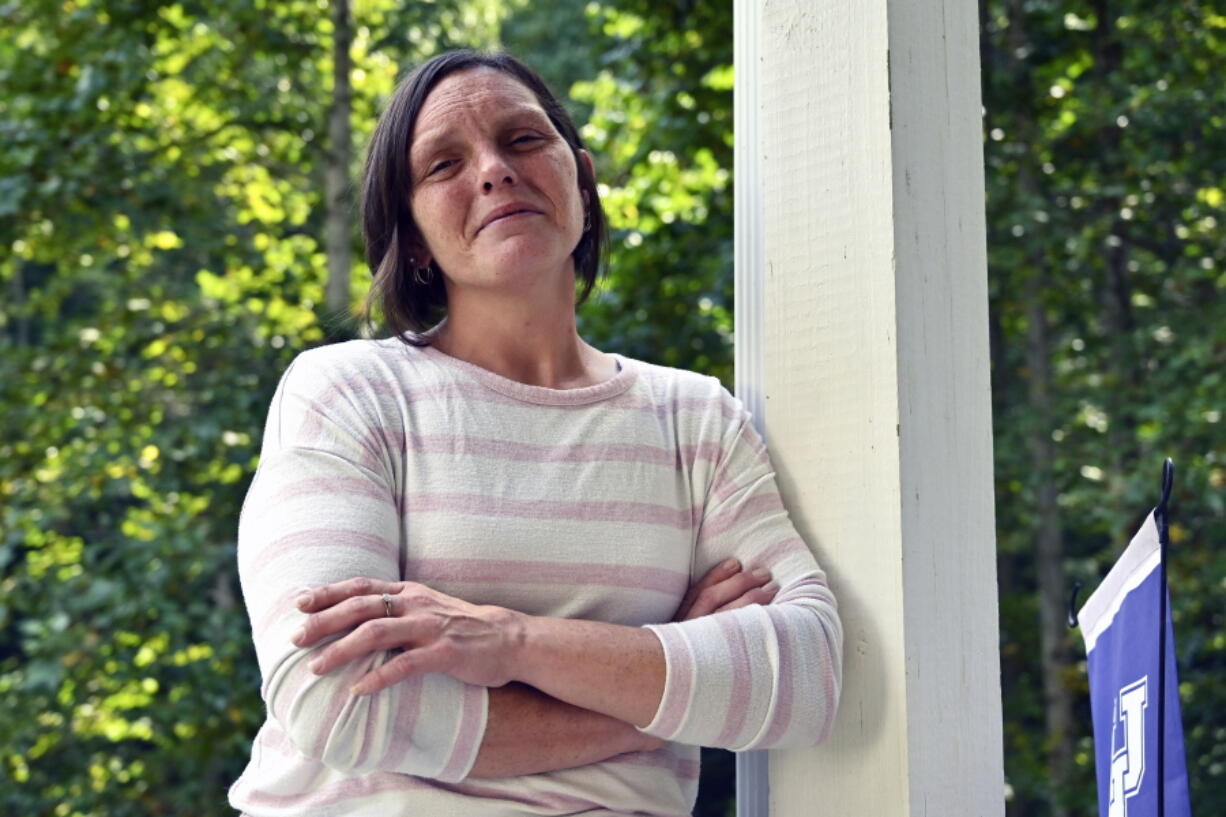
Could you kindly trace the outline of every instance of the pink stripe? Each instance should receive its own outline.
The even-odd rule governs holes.
[[[717,478],[717,482],[711,487],[709,503],[713,506],[726,500],[740,491],[751,488],[773,473],[770,462],[766,455],[765,448],[754,457],[753,464],[764,466],[766,470],[760,470],[754,469],[748,478],[738,482],[728,477],[726,471],[721,471]]]
[[[322,676],[311,676],[319,678],[314,685],[325,683],[330,687],[334,687],[332,694],[326,703],[326,708],[316,724],[317,733],[311,756],[322,759],[333,734],[336,730],[341,717],[350,706],[357,707],[361,704],[358,699],[347,694],[348,687],[364,674],[359,665],[351,663],[332,671],[329,675],[338,674],[325,680]],[[303,664],[301,668],[303,672],[310,672]],[[300,712],[299,717],[304,717]]]
[[[480,739],[482,698],[487,694],[485,688],[473,685],[464,685],[461,712],[461,722],[451,756],[443,771],[439,774],[439,778],[453,778],[476,753],[478,748],[477,744]]]
[[[262,547],[256,554],[247,570],[248,575],[254,577],[265,571],[270,563],[286,555],[300,555],[299,550],[306,548],[334,548],[342,554],[357,549],[383,559],[394,560],[398,559],[399,545],[379,537],[348,529],[310,528],[274,539]]]
[[[406,561],[405,580],[424,582],[484,583],[501,585],[512,584],[565,584],[575,586],[601,586],[643,589],[668,594],[685,594],[690,579],[686,573],[667,569],[591,562],[575,562],[442,558],[425,558]]]
[[[666,694],[658,726],[653,732],[658,735],[674,735],[679,728],[689,707],[693,686],[693,657],[684,638],[676,629],[676,625],[671,624],[652,629],[661,636],[668,657],[669,679],[672,683],[666,686]]]
[[[615,408],[653,414],[662,419],[675,420],[684,412],[692,412],[707,418],[718,413],[724,420],[734,420],[739,416],[739,412],[733,405],[729,404],[721,394],[714,394],[709,397],[680,397],[675,393],[671,393],[666,396],[654,395],[643,395],[632,390],[624,393],[626,399],[616,402]]]
[[[294,703],[299,692],[309,679],[310,674],[303,663],[292,664],[279,684],[276,700],[270,700],[268,696],[269,684],[262,685],[261,694],[275,718],[283,724],[288,724]]]
[[[288,590],[277,596],[271,604],[263,613],[257,622],[252,624],[253,638],[257,640],[263,639],[277,622],[287,615],[292,614],[301,614],[294,603],[299,591],[295,590]]]
[[[751,497],[746,500],[703,520],[699,533],[699,542],[706,541],[737,526],[754,520],[758,517],[771,513],[786,511],[777,492],[772,492]]]
[[[341,677],[349,676],[327,702],[325,711],[321,714],[314,712],[304,712],[304,703],[300,699],[308,689],[323,680],[307,668],[305,660],[299,660],[288,672],[278,691],[275,701],[267,701],[270,710],[280,723],[287,724],[303,719],[312,724],[314,736],[309,751],[299,746],[299,751],[312,758],[322,758],[332,733],[345,707],[351,701],[346,691],[360,672],[353,663],[343,668]]]
[[[295,431],[295,438],[288,444],[292,446],[309,446],[315,443],[322,435],[324,424],[317,407],[317,403],[309,399],[304,399],[310,410],[304,413],[299,426]]]
[[[338,371],[338,378],[313,397],[313,402],[321,406],[329,406],[334,400],[352,395],[382,397],[394,405],[417,403],[482,402],[524,408],[522,402],[475,382],[449,380],[429,382],[415,382],[412,388],[406,389],[400,378],[369,380],[348,376]],[[675,392],[664,396],[644,392],[633,388],[601,402],[601,411],[624,411],[654,414],[661,419],[674,421],[680,412],[694,412],[707,418],[717,412],[724,420],[739,420],[745,415],[744,410],[727,399],[731,396],[715,390],[708,397],[678,397]],[[591,409],[591,404],[561,405],[549,405],[550,410],[571,411],[584,411]]]
[[[755,459],[770,464],[769,455],[764,440],[753,425],[751,416],[747,412],[743,415],[744,427],[742,436],[750,451],[755,455]]]
[[[746,645],[740,617],[730,612],[712,617],[720,627],[729,651],[732,673],[732,684],[728,709],[725,718],[725,724],[714,743],[719,746],[729,746],[743,729],[747,717],[751,694],[752,678],[749,653]]]
[[[679,510],[668,505],[623,501],[600,501],[531,500],[473,494],[420,492],[409,495],[408,506],[412,512],[447,512],[491,517],[624,522],[661,525],[681,529],[689,529],[692,514],[689,509]]]
[[[692,468],[697,461],[702,460],[713,462],[717,461],[721,452],[719,444],[715,442],[707,442],[694,445],[682,444],[677,447],[682,461],[688,469]]]
[[[392,428],[377,428],[366,431],[362,447],[368,451],[391,450],[399,452],[409,451],[421,454],[443,454],[455,456],[479,456],[493,459],[539,463],[550,462],[600,463],[615,462],[630,462],[673,467],[679,470],[685,465],[692,466],[696,460],[715,460],[721,452],[717,444],[680,445],[675,449],[654,445],[613,442],[605,443],[580,443],[553,445],[524,443],[508,440],[458,434],[424,435]],[[372,456],[372,462],[377,465],[382,459]]]
[[[791,629],[791,624],[787,619],[787,613],[776,605],[765,605],[764,609],[772,621],[773,628],[778,636],[779,659],[778,682],[775,705],[771,715],[772,723],[760,745],[767,747],[774,745],[785,733],[790,725],[794,688],[794,673],[793,646],[788,635]]]
[[[265,503],[318,497],[363,496],[385,502],[395,508],[395,501],[387,488],[367,479],[351,477],[329,476],[309,478],[278,486],[264,501]]]
[[[423,680],[419,675],[400,682],[392,687],[400,693],[389,747],[385,759],[384,767],[390,770],[404,771],[408,768],[411,755],[415,747],[413,740],[417,722],[420,716]]]
[[[298,751],[284,731],[273,721],[267,721],[257,736],[264,748],[289,756],[300,756],[307,762],[315,762]]]
[[[338,412],[319,399],[300,397],[307,407],[302,416],[302,421],[297,431],[298,437],[297,441],[282,444],[290,446],[310,448],[324,436],[325,430],[331,430],[341,446],[347,448],[352,445],[359,445],[365,457],[379,463],[380,446],[371,445],[366,434],[360,440],[353,430],[347,429],[334,419],[329,419]],[[352,416],[361,417],[361,411],[351,401],[346,411]],[[336,389],[325,393],[327,398],[333,398],[338,394]]]
[[[707,418],[718,413],[724,420],[735,420],[740,416],[739,411],[735,406],[727,402],[722,394],[716,394],[710,397],[679,397],[675,394],[670,394],[665,399],[657,396],[645,397],[634,395],[637,399],[625,401],[624,408],[652,413],[663,419],[675,420],[683,412],[693,412]]]
[[[837,702],[840,694],[834,674],[833,662],[834,652],[830,645],[827,637],[827,648],[824,652],[823,669],[823,678],[826,697],[824,709],[825,721],[818,737],[818,743],[825,741],[833,727],[837,710]],[[825,629],[823,626],[823,637],[826,637]]]

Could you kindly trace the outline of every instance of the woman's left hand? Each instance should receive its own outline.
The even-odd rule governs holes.
[[[505,608],[472,604],[413,582],[393,582],[364,578],[355,578],[306,591],[298,600],[298,609],[311,614],[292,640],[296,646],[306,647],[330,635],[352,629],[350,633],[326,646],[308,665],[313,672],[320,675],[371,652],[401,648],[406,650],[362,677],[351,690],[356,696],[373,693],[413,676],[433,672],[446,673],[462,681],[488,687],[499,687],[513,680],[510,673],[512,651],[521,615]],[[383,594],[391,596],[391,615],[387,616]]]

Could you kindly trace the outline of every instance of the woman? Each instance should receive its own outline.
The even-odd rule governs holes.
[[[606,236],[591,160],[565,111],[536,74],[512,57],[461,51],[435,57],[402,81],[374,132],[365,170],[362,216],[370,266],[393,337],[336,344],[298,354],[280,381],[267,419],[261,461],[239,518],[239,562],[268,712],[246,771],[230,790],[230,803],[250,815],[689,815],[696,800],[699,745],[744,749],[813,745],[830,729],[840,684],[841,626],[825,578],[780,504],[769,457],[744,408],[715,378],[600,352],[578,337],[574,313],[594,284]]]

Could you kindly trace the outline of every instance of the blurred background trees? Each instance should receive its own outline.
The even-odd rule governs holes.
[[[1198,1],[1163,6],[1120,0],[1057,4],[1011,0],[980,3],[987,190],[998,534],[1007,778],[1012,788],[1012,815],[1094,813],[1093,756],[1082,641],[1063,621],[1073,580],[1093,589],[1160,495],[1161,458],[1171,455],[1177,468],[1170,577],[1193,808],[1200,814],[1226,809],[1226,728],[1221,721],[1226,658],[1222,597],[1226,586],[1226,381],[1226,243],[1222,229],[1225,92],[1216,77],[1226,57],[1226,18]]]
[[[356,336],[355,310],[367,288],[353,196],[366,140],[398,76],[417,62],[449,47],[506,47],[537,68],[571,107],[595,160],[613,230],[613,257],[604,287],[580,312],[580,333],[596,346],[646,360],[713,373],[732,386],[732,5],[675,0],[571,3],[566,0],[349,0],[226,0],[214,3],[25,1],[0,7],[0,524],[0,798],[4,813],[35,815],[230,814],[224,792],[243,767],[264,709],[234,568],[237,513],[256,463],[264,415],[279,374],[299,350]],[[1162,456],[1177,460],[1171,578],[1194,809],[1213,814],[1226,808],[1226,711],[1224,617],[1226,514],[1226,326],[1222,164],[1226,93],[1220,88],[1225,18],[1203,3],[983,1],[981,19],[1008,813],[1013,815],[1091,814],[1095,796],[1082,645],[1061,619],[1073,579],[1093,587],[1156,497]],[[707,751],[698,816],[731,814],[732,755]]]

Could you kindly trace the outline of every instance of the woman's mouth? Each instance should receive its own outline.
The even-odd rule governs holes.
[[[517,219],[525,216],[538,215],[536,212],[529,210],[520,210],[495,219],[488,224],[487,227],[499,223]]]

